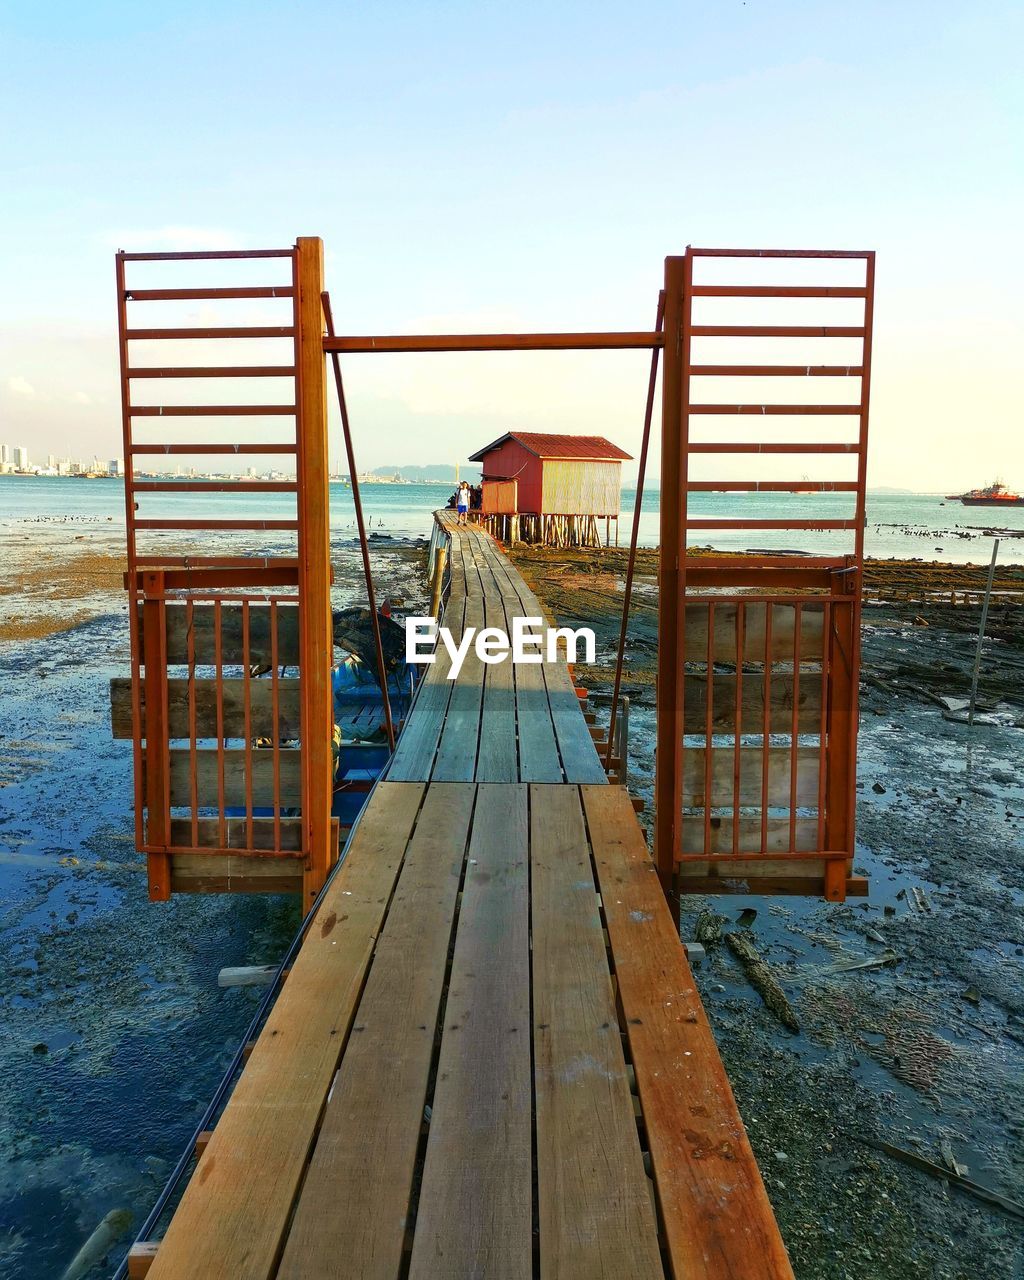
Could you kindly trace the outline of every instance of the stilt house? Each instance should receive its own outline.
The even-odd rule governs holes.
[[[517,527],[528,541],[561,542],[566,531],[570,542],[589,542],[599,519],[617,520],[620,508],[621,464],[632,456],[603,437],[562,434],[508,432],[473,455],[470,460],[482,463],[482,511],[485,516],[518,516]]]

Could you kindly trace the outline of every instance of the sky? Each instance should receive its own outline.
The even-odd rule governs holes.
[[[321,235],[338,331],[355,333],[651,328],[665,257],[693,245],[876,249],[878,255],[869,483],[931,491],[1004,480],[1024,487],[1021,250],[1024,7],[1016,3],[670,3],[301,3],[0,3],[0,440],[42,454],[121,454],[113,251],[284,246],[300,235]],[[644,353],[545,355],[352,356],[344,365],[358,459],[366,467],[460,460],[509,428],[603,433],[635,454],[640,440],[648,363]]]

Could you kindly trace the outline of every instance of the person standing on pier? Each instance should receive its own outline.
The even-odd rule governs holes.
[[[459,526],[468,525],[468,514],[471,497],[471,493],[470,488],[467,482],[463,481],[459,486],[457,492],[457,513]]]

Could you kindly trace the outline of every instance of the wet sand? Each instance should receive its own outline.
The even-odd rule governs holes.
[[[188,894],[157,905],[148,901],[144,861],[134,850],[131,743],[111,740],[108,680],[128,670],[128,636],[119,534],[88,527],[84,545],[44,525],[28,539],[6,540],[0,614],[0,1076],[5,1082],[0,1117],[0,1276],[24,1280],[55,1280],[109,1212],[128,1209],[131,1224],[88,1280],[109,1276],[158,1194],[245,1032],[263,992],[254,988],[219,989],[216,976],[222,966],[278,963],[300,922],[295,898]],[[373,553],[382,592],[417,609],[423,605],[425,551],[420,544],[379,539]],[[337,540],[338,605],[355,598],[361,573],[352,540]]]
[[[682,936],[692,938],[702,909],[721,915],[725,931],[748,928],[797,1012],[803,1029],[795,1037],[774,1023],[726,946],[710,946],[698,980],[800,1280],[1018,1280],[1024,1273],[1020,1223],[890,1159],[861,1140],[882,1139],[941,1164],[949,1150],[976,1181],[1024,1202],[1024,733],[1010,724],[974,728],[947,722],[932,697],[964,691],[978,618],[976,603],[949,605],[949,593],[983,589],[985,569],[876,561],[868,570],[863,692],[857,870],[871,877],[871,898],[839,907],[795,899],[728,898],[684,901]],[[273,963],[296,925],[294,902],[278,899],[191,897],[150,905],[131,830],[131,744],[110,741],[107,681],[127,667],[127,630],[119,536],[112,528],[64,528],[7,540],[0,619],[0,962],[6,975],[0,1070],[11,1084],[0,1131],[0,1273],[34,1279],[58,1274],[108,1211],[129,1207],[139,1224],[249,1019],[256,993],[215,987],[221,965]],[[599,665],[584,678],[599,694],[608,690],[622,596],[623,553],[519,550],[515,559],[558,622],[594,625],[599,637]],[[656,654],[656,557],[644,551],[627,656],[627,687],[633,697],[629,785],[650,803],[653,778],[653,677]],[[1009,705],[1021,717],[1024,569],[1001,570],[981,689],[989,706]],[[425,592],[422,545],[379,540],[373,554],[384,592],[417,608]],[[360,579],[356,547],[340,540],[335,548],[340,594]],[[884,967],[836,973],[835,965],[889,954],[896,958]]]
[[[683,899],[681,936],[694,940],[702,913],[714,913],[723,932],[746,931],[774,971],[802,1025],[798,1036],[783,1029],[763,1005],[728,946],[711,944],[696,976],[799,1280],[1016,1280],[1024,1276],[1022,1222],[882,1153],[870,1143],[883,1141],[943,1166],[950,1156],[968,1169],[968,1178],[1024,1204],[1024,728],[1024,629],[1024,568],[1000,570],[981,679],[982,703],[1006,723],[969,727],[945,720],[937,698],[967,694],[980,610],[961,595],[982,590],[987,569],[887,560],[867,566],[856,871],[870,877],[870,898],[836,906],[810,900],[748,896]],[[599,666],[576,674],[607,703],[622,600],[622,553],[523,549],[514,553],[517,564],[557,622],[596,626]],[[627,647],[625,689],[632,695],[629,788],[646,799],[649,823],[653,783],[653,681],[656,658],[656,557],[644,551]],[[886,958],[883,966],[843,971],[839,966]]]

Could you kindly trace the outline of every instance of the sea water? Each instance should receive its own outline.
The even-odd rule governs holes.
[[[1011,530],[1024,539],[1024,507],[998,508],[966,507],[941,495],[868,491],[865,548],[868,557],[981,563],[989,558],[993,529]],[[0,477],[0,532],[9,532],[30,522],[81,521],[124,527],[124,489],[120,480],[5,476]],[[699,493],[691,496],[689,509],[691,517],[815,520],[849,519],[854,515],[854,494]],[[455,485],[366,483],[360,486],[368,533],[396,538],[429,536],[434,510],[445,505]],[[286,493],[235,493],[211,495],[184,492],[140,495],[140,516],[183,519],[204,517],[285,519],[294,513],[294,495]],[[852,531],[771,529],[763,530],[692,530],[689,544],[729,550],[761,549],[806,551],[818,554],[844,554],[853,550]],[[335,482],[329,487],[333,537],[356,536],[352,491],[348,484]],[[658,545],[660,496],[656,489],[644,493],[639,525],[640,546]],[[618,538],[620,546],[629,542],[636,490],[622,488]],[[1013,539],[1005,543],[1000,555],[1002,563],[1024,559],[1024,542]],[[260,544],[280,541],[260,537]]]

